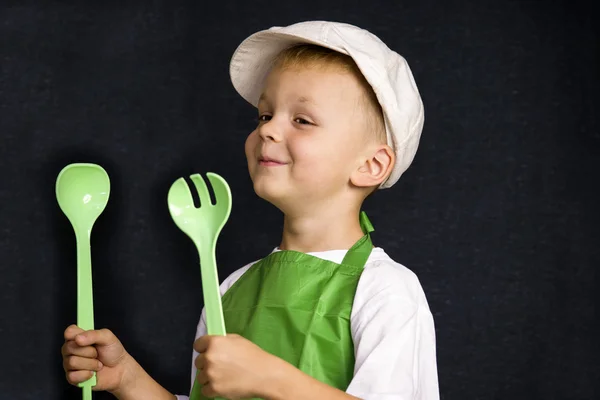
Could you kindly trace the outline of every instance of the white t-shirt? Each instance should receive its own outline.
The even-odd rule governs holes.
[[[364,400],[439,400],[439,394],[434,323],[424,292],[416,275],[406,267],[393,261],[381,248],[374,247],[359,280],[351,314],[351,331],[355,352],[355,363],[354,376],[346,392]],[[308,254],[340,264],[348,250],[333,250]],[[250,263],[230,275],[220,286],[221,296],[254,264]],[[197,329],[196,338],[206,335],[205,312],[203,309]],[[199,354],[193,350],[192,367],[192,386],[196,375],[194,361]],[[189,399],[185,396],[178,396],[179,400]]]

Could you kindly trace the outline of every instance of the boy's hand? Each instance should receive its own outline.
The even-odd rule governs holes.
[[[132,360],[117,337],[107,329],[85,331],[75,325],[71,325],[64,332],[65,343],[62,347],[63,365],[69,384],[76,385],[92,377],[93,371],[97,371],[97,385],[92,388],[96,391],[115,391],[121,389],[127,378],[133,375],[133,365]]]
[[[194,362],[199,372],[197,379],[199,383],[203,385],[202,392],[206,397],[222,397],[234,400],[255,397],[262,397],[268,383],[270,373],[280,360],[266,352],[250,341],[236,334],[229,334],[225,336],[204,336],[196,340],[193,348],[200,353]]]

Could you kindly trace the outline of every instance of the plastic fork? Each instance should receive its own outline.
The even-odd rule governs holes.
[[[170,213],[175,223],[194,243],[199,253],[202,285],[207,324],[207,334],[212,335],[226,335],[216,262],[215,250],[218,236],[229,217],[231,209],[231,193],[227,182],[219,175],[212,173],[206,173],[213,189],[215,200],[215,204],[211,202],[207,185],[199,173],[190,176],[200,199],[200,206],[196,207],[189,187],[184,178],[180,178],[173,183],[168,194],[168,204]],[[200,387],[195,380],[190,396],[190,400],[196,400],[201,398]]]
[[[227,182],[219,175],[212,173],[206,173],[213,189],[215,200],[215,204],[211,202],[207,185],[199,173],[190,176],[200,199],[200,206],[196,207],[189,187],[184,178],[177,179],[172,185],[168,194],[168,205],[171,216],[175,223],[194,243],[199,253],[202,285],[207,324],[207,331],[209,335],[226,335],[221,301],[215,251],[218,236],[229,217],[231,209],[231,193]]]

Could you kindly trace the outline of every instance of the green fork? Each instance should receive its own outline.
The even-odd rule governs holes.
[[[184,178],[177,179],[172,185],[168,193],[168,204],[170,213],[175,223],[194,243],[199,253],[202,285],[206,316],[207,334],[212,335],[226,335],[219,285],[215,254],[217,238],[229,217],[231,209],[231,193],[227,182],[219,175],[212,173],[206,173],[213,189],[215,200],[215,204],[211,202],[207,185],[199,173],[190,176],[197,192],[200,202],[200,207],[196,207],[189,187]],[[190,400],[196,400],[201,398],[201,387],[195,381],[190,396]]]
[[[190,176],[197,192],[200,202],[200,207],[196,207],[189,187],[184,178],[177,179],[172,185],[168,193],[168,205],[171,216],[175,223],[194,243],[199,253],[202,285],[207,325],[207,334],[212,335],[226,335],[221,301],[215,251],[218,236],[229,217],[231,209],[231,193],[227,182],[219,175],[212,173],[206,173],[213,189],[216,203],[212,204],[207,186],[203,178],[198,173]]]

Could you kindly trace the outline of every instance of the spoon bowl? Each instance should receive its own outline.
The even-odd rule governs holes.
[[[80,163],[67,165],[58,176],[56,186],[56,192],[57,200],[61,209],[73,225],[75,229],[82,227],[91,229],[95,221],[104,210],[108,201],[110,190],[110,181],[108,175],[104,169],[98,165],[94,164]]]

